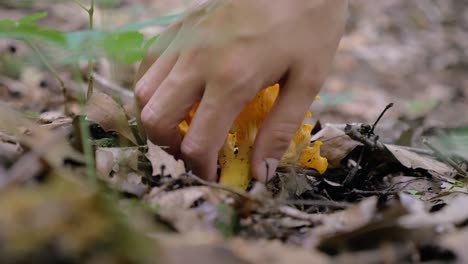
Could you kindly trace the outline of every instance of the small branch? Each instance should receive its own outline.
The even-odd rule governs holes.
[[[87,7],[85,7],[83,3],[80,2],[82,1],[77,0],[73,0],[79,7],[88,13],[89,13],[89,11]]]
[[[309,221],[315,223],[319,223],[325,220],[326,216],[327,215],[321,214],[309,214],[292,207],[288,206],[279,206],[278,209],[279,212],[287,216],[301,220]]]
[[[350,193],[358,194],[369,195],[388,195],[397,194],[401,191],[387,190],[377,190],[369,191],[356,189],[352,189]]]
[[[236,190],[232,188],[216,183],[207,181],[200,178],[192,173],[186,173],[186,176],[193,179],[199,183],[203,185],[217,189],[218,189],[229,192],[238,196],[242,198],[244,198],[248,200],[260,202],[258,200],[247,193],[242,191]]]
[[[287,200],[286,203],[294,205],[302,205],[317,206],[330,207],[343,209],[351,207],[352,205],[351,203],[343,202],[339,202],[327,200]]]
[[[395,104],[391,103],[390,104],[389,103],[381,113],[377,119],[372,126],[371,130],[369,131],[369,135],[373,134],[376,126],[387,110],[391,108]]]
[[[361,131],[361,128],[353,125],[347,125],[344,130],[345,133],[352,139],[362,143],[367,146],[374,150],[379,149],[377,150],[385,151],[386,148],[385,148],[384,144],[379,141],[377,136],[373,134],[369,136],[366,132],[364,135]]]
[[[134,96],[132,92],[129,90],[122,87],[117,84],[112,82],[101,75],[94,71],[92,73],[93,79],[95,82],[104,87],[112,92],[116,93],[120,96],[118,97],[121,98],[125,101],[133,101]]]

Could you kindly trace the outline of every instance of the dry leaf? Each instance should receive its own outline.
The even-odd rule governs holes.
[[[148,151],[146,156],[151,163],[153,171],[153,176],[163,173],[165,175],[170,175],[174,178],[178,178],[178,177],[186,172],[184,162],[181,160],[176,160],[173,156],[164,151],[160,146],[154,145],[151,141],[147,140],[148,147]]]
[[[428,227],[439,227],[439,230],[446,229],[453,229],[455,224],[461,224],[468,220],[468,210],[465,209],[468,204],[468,195],[463,193],[451,193],[447,195],[450,196],[450,202],[448,203],[438,211],[430,213],[426,210],[414,210],[414,213],[407,216],[403,216],[400,220],[401,225],[409,228]],[[416,198],[412,198],[416,202]],[[418,203],[422,203],[419,200]]]
[[[318,264],[325,263],[330,263],[329,257],[322,253],[315,250],[308,250],[283,244],[280,240],[257,240],[253,241],[237,238],[227,241],[219,237],[202,233],[191,233],[183,235],[166,235],[157,237],[160,242],[163,249],[163,263],[174,264],[185,264],[189,258],[191,263],[198,264],[218,263],[237,264],[281,264],[285,263],[304,264],[314,263]]]
[[[41,127],[29,120],[19,113],[13,110],[4,104],[0,103],[0,131],[4,132],[11,135],[15,135],[21,144],[29,148],[42,157],[52,167],[56,169],[63,169],[63,160],[67,158],[74,160],[81,163],[84,163],[84,159],[81,153],[78,153],[69,143],[64,133],[60,131],[51,131]],[[24,134],[26,130],[28,133]]]
[[[23,152],[23,150],[16,139],[16,138],[0,132],[0,165],[1,165],[6,162],[12,162],[19,158],[19,157]]]
[[[449,175],[453,173],[453,169],[445,164],[436,160],[432,158],[423,156],[397,146],[389,144],[385,144],[386,147],[397,160],[404,166],[411,169],[415,169],[419,168],[434,172],[440,175],[445,175],[445,176]]]
[[[311,141],[319,140],[323,142],[320,149],[320,153],[323,157],[327,158],[328,162],[330,168],[337,168],[341,167],[341,161],[357,146],[362,144],[358,142],[353,140],[344,133],[344,131],[332,126],[326,125],[324,128],[314,135],[312,136]]]
[[[468,252],[467,248],[468,240],[468,227],[466,227],[461,230],[444,235],[437,244],[444,248],[449,250],[456,254],[456,263],[468,263]]]
[[[100,148],[96,149],[96,167],[100,177],[118,190],[133,194],[137,196],[141,196],[148,191],[148,186],[144,185],[141,180],[142,178],[138,170],[138,149],[136,148]]]
[[[218,213],[217,206],[221,201],[222,197],[215,190],[205,186],[195,186],[167,192],[162,191],[158,188],[153,188],[151,192],[145,197],[145,201],[149,203],[152,207],[157,208],[158,215],[159,215],[168,221],[180,232],[184,233],[198,231],[215,231],[214,222]],[[209,206],[208,210],[201,210],[198,208],[191,208],[194,206],[195,202],[200,200],[208,201],[207,203]]]
[[[124,137],[129,140],[137,146],[137,141],[128,123],[127,117],[123,108],[110,96],[106,94],[96,91],[94,91],[92,96],[88,101],[86,110],[88,119],[100,125],[104,130],[109,131],[116,131],[120,135]]]

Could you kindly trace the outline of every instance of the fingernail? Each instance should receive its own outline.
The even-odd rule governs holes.
[[[266,183],[267,182],[271,180],[275,175],[276,170],[279,162],[277,159],[271,158],[266,158],[263,163],[258,170],[258,176],[257,174],[258,180],[259,180]]]

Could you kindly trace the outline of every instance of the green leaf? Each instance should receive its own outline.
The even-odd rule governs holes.
[[[5,27],[5,28],[10,27],[14,27],[16,24],[16,22],[12,20],[8,19],[4,19],[6,20],[0,20],[0,28]]]
[[[30,24],[34,23],[39,20],[43,18],[47,17],[48,13],[46,12],[39,12],[41,13],[37,13],[27,16],[26,16],[22,18],[17,22],[20,24]]]
[[[11,20],[0,20],[0,38],[2,37],[20,39],[24,40],[31,41],[37,40],[50,42],[59,45],[64,45],[65,41],[63,33],[49,29],[40,25],[34,23],[48,14],[46,12],[42,12],[21,18],[18,22]]]
[[[62,50],[54,52],[54,58],[63,63],[73,63],[80,59],[85,59],[94,58],[98,56],[106,56],[112,60],[123,63],[131,64],[137,62],[142,59],[146,51],[155,42],[156,36],[145,42],[142,34],[136,31],[126,30],[132,28],[139,28],[154,24],[166,24],[176,19],[180,15],[175,15],[158,18],[139,24],[129,24],[125,26],[109,32],[101,31],[82,31],[62,33],[58,31],[52,30],[35,23],[38,20],[46,16],[46,11],[21,18],[18,22],[11,20],[0,20],[0,38],[13,38],[33,42],[40,41],[53,44]]]
[[[144,38],[143,34],[136,32],[118,32],[116,33],[111,33],[104,37],[101,41],[97,43],[97,46],[105,52],[108,57],[116,61],[130,64],[141,60],[144,54],[144,50],[142,49]]]

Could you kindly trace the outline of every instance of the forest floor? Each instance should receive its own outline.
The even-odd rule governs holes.
[[[88,61],[84,58],[73,64],[66,60],[73,55],[0,35],[0,263],[186,263],[250,263],[447,263],[468,263],[468,94],[468,8],[463,1],[352,0],[346,33],[341,42],[332,72],[311,110],[315,124],[311,141],[322,140],[321,155],[328,159],[329,166],[323,176],[312,170],[291,166],[278,169],[276,177],[265,186],[253,181],[246,193],[205,181],[185,171],[182,161],[177,161],[157,146],[141,144],[135,136],[136,127],[132,83],[138,64],[122,64],[103,57],[94,58],[94,95],[83,110],[82,98],[88,86]],[[49,14],[38,23],[55,30],[69,32],[88,29],[88,15],[72,1],[7,1],[0,3],[0,19],[18,20],[25,16],[44,11]],[[182,11],[186,6],[185,1],[122,1],[106,7],[98,6],[94,15],[96,29],[103,30]],[[163,30],[164,26],[151,26],[140,30],[148,39]],[[394,104],[377,120],[390,103]],[[62,86],[66,87],[65,100]]]

